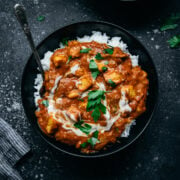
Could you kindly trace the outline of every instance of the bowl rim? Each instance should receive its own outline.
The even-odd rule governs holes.
[[[77,21],[77,22],[69,24],[66,25],[58,28],[54,31],[50,32],[44,39],[40,41],[36,47],[37,49],[38,50],[40,46],[44,43],[44,41],[51,37],[53,34],[57,32],[61,29],[66,28],[70,26],[81,24],[85,24],[92,23],[90,24],[96,23],[111,26],[116,28],[122,31],[130,37],[137,41],[144,49],[146,53],[151,61],[152,65],[153,65],[156,76],[156,85],[157,85],[156,89],[155,101],[153,109],[145,125],[142,129],[139,134],[134,137],[132,141],[131,141],[125,145],[113,151],[102,154],[86,154],[86,155],[82,153],[83,154],[78,154],[69,152],[58,147],[46,139],[41,133],[36,130],[33,131],[40,135],[41,138],[45,140],[45,142],[57,150],[72,156],[75,157],[85,158],[89,159],[94,158],[99,158],[109,156],[115,154],[120,151],[123,150],[135,142],[143,133],[149,124],[154,115],[155,112],[159,104],[159,83],[157,70],[153,60],[149,52],[145,46],[133,35],[128,31],[122,27],[118,25],[105,21]],[[31,51],[31,53],[27,59],[24,67],[21,79],[21,100],[26,117],[28,120],[29,121],[30,121],[28,116],[27,110],[25,109],[23,95],[23,90],[22,86],[24,81],[24,77],[25,71],[28,65],[29,60],[33,57],[33,53]],[[30,122],[31,126],[34,130],[35,129],[31,122]]]

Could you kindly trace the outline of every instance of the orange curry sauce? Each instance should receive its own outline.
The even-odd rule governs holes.
[[[118,47],[111,48],[106,44],[98,43],[94,41],[81,43],[77,41],[69,41],[67,46],[62,49],[56,50],[51,57],[50,62],[50,69],[45,72],[45,77],[44,84],[46,91],[43,97],[38,102],[39,109],[36,112],[39,124],[43,132],[49,136],[54,138],[58,141],[80,148],[82,152],[87,153],[95,152],[105,147],[109,143],[115,143],[125,129],[125,126],[140,115],[146,110],[146,101],[149,82],[147,78],[147,73],[138,66],[133,67],[131,61],[129,54],[125,53]],[[95,122],[92,116],[93,111],[87,111],[88,95],[92,90],[104,90],[105,99],[101,99],[102,104],[106,107],[106,114],[101,111],[99,119]],[[83,120],[84,124],[89,124],[93,132],[85,133],[76,127],[74,125]],[[92,71],[89,67],[92,59],[96,64],[99,72],[95,80],[92,76]],[[94,131],[98,131],[94,146],[88,140],[93,137]],[[112,49],[112,54],[104,51],[106,49]],[[95,59],[97,54],[101,56],[100,60]],[[89,48],[87,52],[84,52],[80,50]],[[43,101],[49,101],[47,105],[44,105]],[[109,81],[113,82],[113,86]]]

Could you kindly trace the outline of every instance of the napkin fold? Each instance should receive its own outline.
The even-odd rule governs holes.
[[[22,180],[22,179],[20,175],[13,167],[17,162],[21,158],[28,152],[30,151],[30,148],[29,147],[19,134],[6,122],[1,118],[0,119],[0,179],[7,179],[18,180]]]

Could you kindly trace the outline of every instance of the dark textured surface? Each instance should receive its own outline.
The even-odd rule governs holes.
[[[164,18],[168,16],[170,12],[180,12],[180,4],[179,0],[173,0],[162,3],[157,0],[155,4],[150,5],[146,2],[144,6],[135,7],[134,5],[128,6],[119,3],[113,4],[118,1],[77,0],[61,1],[63,0],[18,0],[0,0],[0,58],[0,95],[1,99],[0,104],[0,116],[12,125],[24,138],[30,145],[32,149],[31,153],[17,164],[16,168],[21,174],[24,179],[180,179],[178,171],[180,163],[179,154],[180,148],[179,135],[180,127],[180,87],[180,70],[180,49],[170,49],[166,41],[175,34],[180,33],[180,29],[164,32],[159,32],[158,29]],[[158,72],[160,97],[159,98],[159,105],[149,126],[141,137],[132,145],[127,149],[111,157],[100,159],[80,159],[71,157],[57,151],[48,146],[33,130],[24,114],[21,103],[20,88],[22,72],[31,51],[22,31],[13,14],[12,9],[16,2],[24,4],[27,10],[33,36],[37,45],[42,40],[50,33],[57,29],[73,22],[89,20],[103,20],[115,23],[127,29],[140,40],[149,51],[153,59]],[[38,15],[45,15],[45,21],[39,23],[36,19]]]

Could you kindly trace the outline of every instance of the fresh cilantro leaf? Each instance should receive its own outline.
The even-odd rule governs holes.
[[[70,56],[69,55],[68,60],[66,64],[68,64],[72,58],[72,56]]]
[[[98,133],[100,132],[96,131],[92,134],[94,135],[89,139],[87,141],[93,148],[96,144],[97,143],[99,142],[98,137]]]
[[[93,71],[92,74],[93,79],[96,79],[97,77],[100,73],[99,71]]]
[[[80,145],[83,149],[84,148],[86,147],[88,143],[86,142],[85,142]]]
[[[106,48],[108,49],[103,49],[105,50],[102,52],[107,53],[111,55],[112,55],[114,50],[113,48]]]
[[[40,16],[37,17],[37,20],[40,21],[44,21],[45,20],[45,16],[40,15]]]
[[[93,137],[98,138],[99,131],[98,133],[97,129],[93,134]]]
[[[85,121],[81,120],[77,122],[73,125],[76,127],[77,126],[81,126],[84,122]]]
[[[80,53],[90,53],[88,52],[92,49],[91,48],[85,48],[87,49],[82,49],[81,48]]]
[[[90,60],[89,67],[90,71],[91,69],[92,76],[95,80],[96,78],[100,73],[98,69],[98,67],[94,60]]]
[[[47,100],[43,100],[42,103],[45,107],[48,107],[49,105],[49,101]]]
[[[159,29],[162,31],[169,30],[170,29],[174,29],[179,25],[177,24],[166,24],[168,25],[164,25]]]
[[[95,57],[97,60],[101,60],[104,59],[101,55],[100,53],[97,53]]]
[[[87,147],[88,143],[89,144],[93,147],[97,144],[96,143],[100,142],[98,139],[98,133],[100,132],[96,131],[95,131],[92,136],[92,137],[87,140],[87,142],[82,143],[80,146],[83,148]]]
[[[98,122],[97,121],[100,117],[101,114],[98,106],[96,106],[91,115],[93,118],[94,122]]]
[[[108,83],[112,86],[110,87],[114,87],[112,88],[116,87],[116,84],[110,79],[109,78]]]
[[[90,60],[89,66],[90,70],[97,70],[98,68],[98,67],[95,61],[94,60]]]
[[[90,112],[88,111],[93,111],[91,115],[92,116],[94,121],[97,122],[98,119],[100,118],[101,112],[104,114],[106,113],[106,108],[101,102],[102,99],[105,99],[105,97],[104,93],[106,93],[106,91],[98,90],[92,90],[94,91],[90,91],[88,94],[88,102],[86,108],[87,111]]]
[[[88,124],[86,122],[83,127],[84,120],[83,122],[82,120],[77,122],[74,124],[75,127],[79,129],[84,133],[88,135],[90,132],[92,127]]]
[[[106,112],[106,108],[101,102],[99,105],[99,108],[102,112],[104,115]]]
[[[69,39],[70,38],[66,37],[61,40],[63,41],[61,41],[64,46],[68,46],[68,43]]]
[[[93,147],[95,146],[95,145],[98,141],[98,139],[93,137],[92,137],[86,141]]]
[[[169,38],[168,42],[171,48],[174,48],[179,46],[180,44],[180,35],[175,35],[177,36],[173,36],[170,40]]]
[[[104,64],[107,65],[110,63],[107,61],[105,61]]]
[[[102,98],[100,97],[104,96],[104,92],[106,91],[100,90],[93,90],[89,92],[88,95],[88,100],[95,99],[99,97]]]
[[[96,99],[92,101],[88,101],[87,106],[86,108],[88,112],[93,110],[95,106],[101,103],[101,98],[97,98],[99,99]]]
[[[175,13],[177,14],[171,14],[171,16],[166,19],[164,23],[161,27],[160,30],[163,31],[171,29],[174,29],[179,25],[175,22],[178,22],[176,21],[180,19],[180,13]]]
[[[108,68],[104,66],[103,65],[102,69],[104,72],[107,71]]]
[[[89,125],[90,124],[85,123],[84,126],[89,129],[93,128]]]

